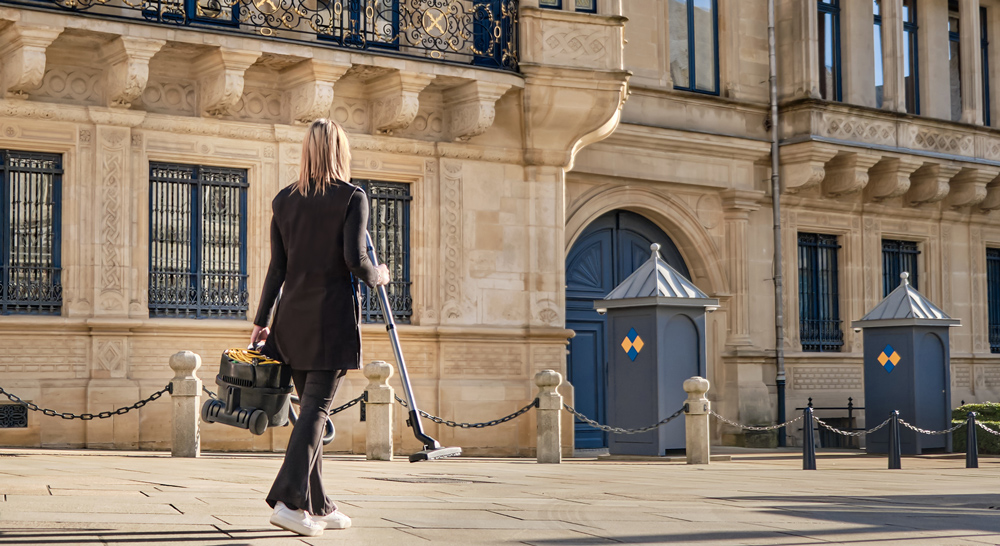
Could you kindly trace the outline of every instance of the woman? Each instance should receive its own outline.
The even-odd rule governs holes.
[[[283,464],[266,499],[274,509],[270,522],[279,527],[305,536],[318,536],[326,528],[344,529],[350,526],[350,518],[340,512],[324,491],[321,472],[323,431],[336,390],[349,369],[359,369],[361,360],[360,313],[357,278],[372,288],[389,283],[390,277],[387,266],[373,267],[365,249],[369,207],[364,190],[350,184],[350,153],[346,133],[337,123],[322,118],[312,123],[304,140],[299,180],[279,192],[272,202],[271,258],[251,336],[252,345],[265,341],[263,352],[288,364],[300,402],[300,413],[289,440]],[[280,291],[282,296],[270,330],[265,326]]]

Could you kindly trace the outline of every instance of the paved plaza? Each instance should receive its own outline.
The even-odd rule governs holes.
[[[282,459],[274,454],[206,454],[198,459],[174,459],[163,453],[30,450],[2,450],[0,460],[0,544],[111,545],[127,544],[242,545],[372,545],[399,546],[431,544],[564,546],[609,544],[776,545],[846,544],[967,545],[1000,544],[1000,459],[981,459],[981,469],[964,469],[964,459],[947,457],[903,458],[904,470],[888,471],[883,457],[836,453],[819,455],[819,471],[805,472],[793,453],[734,454],[731,461],[702,466],[656,461],[569,460],[560,465],[537,465],[533,460],[464,458],[411,464],[402,459],[391,462],[369,462],[355,456],[328,456],[325,461],[327,485],[343,511],[353,518],[354,527],[315,538],[298,537],[268,525],[269,510],[262,499]]]

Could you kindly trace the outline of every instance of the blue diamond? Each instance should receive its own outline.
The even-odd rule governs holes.
[[[627,353],[631,361],[634,361],[638,354],[638,351],[633,347],[631,347]]]
[[[887,373],[891,373],[893,370],[895,366],[891,363],[893,362],[887,362],[885,366],[883,367],[886,369]]]
[[[631,328],[627,336],[627,337],[630,341],[634,342],[638,335],[634,328]]]
[[[894,350],[891,345],[887,345],[884,351],[887,357],[891,356],[893,354]]]

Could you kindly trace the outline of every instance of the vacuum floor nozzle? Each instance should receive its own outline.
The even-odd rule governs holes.
[[[410,463],[428,460],[435,460],[444,458],[461,456],[462,451],[460,447],[441,447],[443,448],[431,449],[427,449],[410,455],[409,459]]]

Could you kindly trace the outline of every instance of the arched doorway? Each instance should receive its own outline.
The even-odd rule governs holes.
[[[657,226],[639,214],[619,210],[606,213],[587,226],[570,250],[566,260],[566,306],[567,328],[574,330],[576,334],[570,341],[567,365],[568,379],[574,386],[576,409],[591,418],[603,423],[606,415],[605,397],[607,354],[605,335],[606,318],[594,311],[593,302],[605,296],[650,257],[650,245],[655,242],[661,245],[660,253],[665,261],[690,279],[687,266],[673,241]],[[608,443],[603,433],[582,423],[575,423],[575,444],[578,449],[591,449],[605,447]]]

